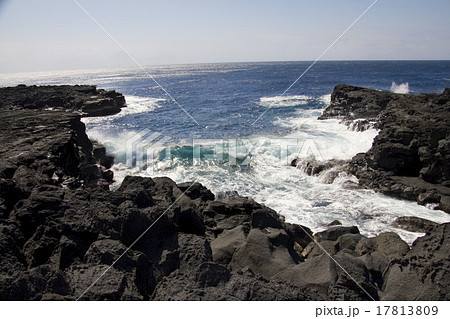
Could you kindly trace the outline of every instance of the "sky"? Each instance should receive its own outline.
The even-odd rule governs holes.
[[[223,1],[207,0],[125,0],[76,0],[142,65],[180,64],[222,62],[292,61],[311,61],[320,56],[374,0],[279,0],[275,1],[257,0],[229,0]],[[0,73],[132,67],[136,65],[134,61],[72,0],[0,0]],[[321,58],[324,60],[450,60],[450,0],[380,0]]]

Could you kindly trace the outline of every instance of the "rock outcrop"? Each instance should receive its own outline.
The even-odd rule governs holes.
[[[30,86],[21,85],[14,87],[8,87],[0,88],[0,109],[8,109],[12,110],[21,109],[46,110],[63,110],[71,112],[78,111],[84,116],[102,116],[111,115],[119,113],[122,107],[125,107],[125,99],[123,95],[114,91],[106,91],[102,89],[98,89],[94,86],[84,85],[79,85],[71,86],[67,85],[55,86]]]
[[[350,85],[340,84],[335,87],[333,92],[332,92],[330,105],[325,109],[323,113],[319,118],[320,119],[340,118],[348,121],[353,120],[364,119],[370,121],[377,121],[379,114],[387,108],[389,103],[393,100],[401,99],[402,95],[388,92],[379,91],[367,88],[351,86]]]
[[[376,126],[380,131],[369,151],[355,156],[348,167],[349,171],[357,177],[361,186],[374,189],[390,195],[416,201],[421,204],[434,203],[442,210],[450,213],[450,96],[447,89],[443,94],[422,94],[416,95],[391,93],[346,85],[337,85],[333,93],[330,105],[319,119],[338,118],[345,121],[359,119],[374,121]]]

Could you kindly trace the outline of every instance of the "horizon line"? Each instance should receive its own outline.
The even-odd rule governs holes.
[[[294,63],[311,62],[314,60],[262,60],[260,61],[243,61],[211,62],[174,63],[160,64],[150,64],[144,65],[145,68],[179,66],[222,64],[241,64],[274,63]],[[25,74],[36,73],[59,72],[78,72],[110,70],[139,69],[137,66],[119,66],[117,67],[82,68],[76,69],[53,69],[33,71],[22,71],[0,72],[0,76],[2,75]],[[321,60],[317,62],[317,64],[325,62],[416,62],[448,62],[450,59],[335,59],[331,60]]]

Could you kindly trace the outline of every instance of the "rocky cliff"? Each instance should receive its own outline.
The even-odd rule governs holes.
[[[168,178],[126,177],[117,191],[111,192],[107,187],[112,175],[106,171],[112,160],[104,156],[104,148],[92,144],[87,137],[79,115],[62,110],[84,108],[68,104],[51,111],[32,108],[0,109],[0,120],[5,123],[0,131],[0,300],[165,300],[410,300],[421,299],[446,300],[450,299],[449,282],[449,224],[429,226],[428,235],[417,240],[412,249],[394,233],[385,233],[371,239],[361,235],[357,227],[336,226],[314,235],[307,227],[286,223],[275,211],[250,199],[234,195],[218,198],[199,183],[190,182],[178,184]]]

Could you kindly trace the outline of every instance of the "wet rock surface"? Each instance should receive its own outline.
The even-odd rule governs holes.
[[[117,190],[112,192],[102,174],[109,166],[101,162],[105,155],[104,149],[87,138],[79,115],[70,112],[21,109],[0,109],[0,118],[4,124],[0,130],[0,300],[164,300],[347,300],[448,299],[449,278],[448,273],[448,224],[432,227],[426,236],[417,240],[412,249],[395,234],[387,232],[371,239],[361,235],[356,227],[338,226],[314,235],[307,227],[287,223],[273,210],[252,200],[235,194],[217,197],[201,184],[190,182],[178,184],[166,177],[150,178],[127,176]],[[398,278],[413,278],[414,291],[401,285]],[[433,288],[437,289],[430,295],[424,295]]]

